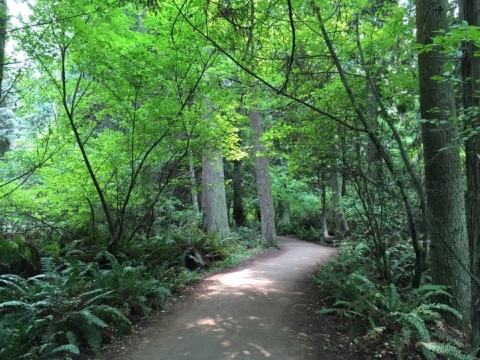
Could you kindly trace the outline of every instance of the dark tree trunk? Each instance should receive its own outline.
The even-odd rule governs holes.
[[[480,251],[480,163],[480,135],[471,135],[467,133],[469,137],[466,141],[465,145],[467,189],[466,198],[466,210],[467,230],[469,241],[471,271],[478,280],[480,273],[479,269]],[[469,109],[478,109],[480,105],[478,94],[480,90],[480,58],[473,55],[480,50],[472,41],[461,46],[464,50],[462,66],[463,94],[463,106],[467,113]],[[480,0],[459,0],[460,19],[467,22],[471,26],[480,26]],[[480,323],[480,313],[474,309],[472,324],[472,338],[477,345],[480,343],[479,335]],[[480,125],[480,117],[478,114],[472,116],[467,119],[466,124],[466,128],[477,129]],[[473,304],[479,300],[479,294],[480,290],[474,282],[475,289],[473,297]]]
[[[192,152],[189,155],[189,164],[190,184],[190,188],[192,203],[192,207],[194,215],[195,221],[197,221],[200,217],[200,211],[198,201],[198,196],[196,178]]]
[[[253,147],[255,163],[256,176],[259,196],[261,220],[261,229],[262,239],[266,242],[267,246],[277,246],[275,220],[273,200],[271,192],[270,176],[269,174],[268,159],[264,153],[265,151],[261,138],[263,133],[262,124],[262,116],[260,112],[252,110],[250,112],[250,116],[252,132]]]
[[[446,301],[463,315],[463,321],[446,313],[447,321],[451,324],[461,327],[464,331],[468,331],[471,317],[471,290],[469,273],[469,254],[465,215],[465,202],[462,184],[460,149],[457,139],[457,130],[455,122],[450,119],[455,118],[454,92],[451,83],[431,80],[433,76],[444,74],[444,66],[448,59],[434,50],[419,54],[419,76],[421,115],[425,121],[422,125],[426,191],[430,225],[432,280],[436,284],[448,285],[453,297]],[[451,7],[447,0],[418,0],[416,14],[418,43],[424,45],[431,44],[433,38],[442,30],[448,30],[447,10]]]
[[[3,85],[4,83],[4,78],[5,56],[5,49],[7,33],[6,31],[7,27],[8,17],[8,9],[7,5],[6,0],[0,0],[0,106],[2,105],[5,97]]]
[[[243,199],[242,168],[242,164],[241,160],[235,160],[233,164],[234,165],[233,178],[233,218],[237,226],[240,227],[245,226],[246,222],[245,212],[243,204]]]

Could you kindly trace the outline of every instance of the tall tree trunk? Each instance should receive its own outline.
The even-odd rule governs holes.
[[[467,230],[469,241],[471,271],[475,277],[479,278],[480,272],[479,264],[480,258],[480,169],[480,135],[470,135],[465,144],[467,189],[466,198],[466,210]],[[473,55],[480,50],[473,41],[463,44],[462,78],[463,82],[463,106],[465,110],[480,108],[480,101],[478,96],[480,89],[480,58]],[[459,10],[460,19],[467,22],[471,26],[480,26],[480,0],[459,0]],[[480,324],[480,313],[474,309],[472,324],[472,340],[478,345],[480,342],[479,336]],[[466,124],[467,128],[475,129],[480,126],[480,115],[477,114],[467,119]],[[476,287],[473,293],[473,304],[479,300],[479,294],[480,289]]]
[[[463,315],[462,321],[446,313],[448,323],[461,327],[464,331],[468,331],[471,315],[471,289],[469,272],[469,254],[465,215],[465,203],[462,182],[460,151],[457,139],[457,127],[452,119],[456,116],[453,88],[449,82],[434,81],[431,77],[442,75],[444,71],[444,66],[448,59],[434,50],[419,54],[419,76],[421,115],[425,121],[422,125],[425,177],[430,230],[432,278],[434,283],[448,286],[453,296],[448,302]],[[418,42],[423,45],[431,44],[433,39],[441,30],[448,30],[447,10],[451,7],[447,0],[418,0],[416,14]]]
[[[329,235],[327,220],[327,209],[326,180],[325,175],[323,172],[318,174],[318,180],[320,184],[321,188],[322,211],[321,217],[321,221],[322,233],[325,241],[329,243],[333,241],[334,237]]]
[[[340,194],[341,190],[340,189],[339,176],[338,171],[333,171],[331,178],[332,200],[332,204],[334,215],[336,229],[336,233],[340,238],[344,238],[349,231],[349,227],[346,219],[340,199]]]
[[[192,207],[194,214],[195,221],[197,221],[200,217],[200,213],[198,201],[198,195],[196,185],[197,187],[196,180],[194,162],[192,153],[190,153],[189,156],[189,166],[190,184],[191,190],[190,188],[192,203]]]
[[[0,0],[0,107],[4,107],[3,106],[5,95],[3,91],[3,84],[5,61],[6,30],[8,19],[8,9],[7,5],[6,0]],[[10,140],[5,136],[0,136],[0,156],[3,156],[6,152],[10,150]]]
[[[233,218],[237,226],[240,227],[245,226],[246,223],[245,212],[243,204],[243,195],[242,172],[242,160],[234,160],[233,183]]]
[[[205,149],[202,159],[202,206],[204,210],[205,216],[204,222],[207,233],[215,235],[221,240],[229,236],[230,232],[228,221],[227,205],[226,200],[224,174],[223,159],[218,149]]]
[[[367,172],[374,183],[378,182],[381,177],[382,165],[382,158],[380,153],[372,142],[373,141],[369,141],[367,147],[368,167]],[[367,82],[367,114],[373,131],[378,132],[378,122],[377,97],[374,89],[372,83],[377,82],[377,78],[376,74],[371,74],[373,81],[371,82]],[[370,67],[370,64],[365,64],[365,67]],[[373,62],[376,60],[372,60]]]
[[[7,33],[6,31],[7,27],[8,19],[8,9],[7,5],[6,0],[0,0],[0,106],[3,104],[5,95],[3,86],[4,82],[5,53],[5,49]]]
[[[265,151],[261,138],[263,133],[262,124],[262,116],[260,112],[251,110],[250,115],[252,134],[253,147],[255,163],[256,176],[260,206],[261,222],[261,231],[262,239],[266,242],[267,246],[277,246],[275,220],[273,200],[271,192],[271,187],[268,163],[268,160],[264,153]]]

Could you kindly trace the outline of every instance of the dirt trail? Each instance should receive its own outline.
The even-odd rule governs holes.
[[[132,360],[162,360],[191,359],[195,360],[262,359],[298,360],[324,358],[317,353],[319,346],[312,346],[311,335],[307,324],[315,309],[308,309],[304,297],[305,287],[317,264],[328,260],[331,255],[335,253],[335,249],[280,236],[281,250],[272,250],[237,268],[211,276],[202,281],[202,285],[164,319],[153,325],[140,331],[137,342],[132,343],[125,340],[124,349],[104,353],[101,359]]]

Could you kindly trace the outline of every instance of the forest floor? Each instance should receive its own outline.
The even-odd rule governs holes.
[[[297,360],[317,359],[334,360],[347,360],[373,358],[366,354],[356,353],[351,346],[353,340],[337,317],[317,314],[321,295],[311,276],[315,273],[319,263],[327,261],[335,253],[336,249],[285,237],[279,237],[282,250],[269,250],[233,269],[226,270],[209,276],[191,285],[170,299],[164,311],[137,324],[131,334],[107,346],[98,359],[103,360],[164,360],[189,359],[193,360],[262,359]]]

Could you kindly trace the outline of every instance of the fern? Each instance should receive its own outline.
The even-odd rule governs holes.
[[[462,353],[459,348],[451,344],[446,343],[428,342],[421,342],[420,345],[425,349],[429,351],[434,354],[443,356],[450,360],[475,360],[476,357]]]
[[[408,313],[393,313],[392,316],[397,317],[403,329],[404,328],[408,328],[414,331],[418,340],[421,341],[430,341],[430,336],[428,328],[427,328],[424,320],[417,311],[413,311]]]
[[[330,296],[332,303],[319,313],[324,314],[330,314],[334,313],[354,320],[364,327],[367,333],[366,338],[372,339],[379,335],[384,336],[395,334],[391,342],[394,346],[397,357],[401,359],[405,350],[421,350],[425,358],[432,359],[438,354],[445,356],[459,353],[452,349],[459,349],[453,343],[435,352],[429,346],[417,347],[417,343],[434,344],[431,339],[437,339],[434,324],[438,324],[442,319],[442,313],[450,313],[457,317],[461,317],[460,313],[447,304],[433,302],[439,298],[447,298],[451,297],[445,286],[425,284],[416,289],[404,289],[400,292],[396,284],[391,283],[387,285],[371,280],[377,278],[367,269],[372,269],[369,247],[363,243],[356,244],[346,243],[340,248],[339,255],[332,261],[322,267],[316,281]],[[400,256],[404,248],[398,247],[392,252],[387,253],[390,264],[403,265],[409,256]],[[393,254],[400,258],[397,263]],[[402,275],[393,277],[399,279]]]
[[[80,354],[80,351],[78,347],[72,344],[67,344],[65,345],[61,345],[53,349],[50,353],[50,355],[52,355],[64,352],[73,354],[78,355]]]
[[[390,284],[390,285],[386,290],[385,299],[387,300],[385,305],[388,310],[392,312],[400,310],[403,304],[396,287],[394,284]]]

